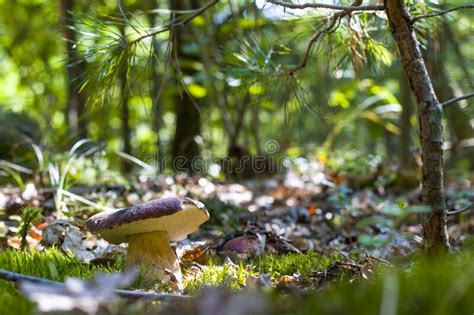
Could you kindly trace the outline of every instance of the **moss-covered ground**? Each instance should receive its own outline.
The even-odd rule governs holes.
[[[42,252],[36,251],[31,252],[25,251],[8,250],[0,253],[0,269],[56,281],[63,281],[68,277],[75,277],[83,279],[92,278],[96,272],[110,272],[116,270],[120,267],[119,264],[110,267],[98,266],[83,263],[79,261],[72,255],[65,254],[55,249],[51,249]],[[34,305],[25,299],[17,289],[15,284],[4,280],[0,280],[0,314],[4,315],[11,314],[31,314],[34,310]]]
[[[474,314],[474,264],[473,255],[467,252],[450,259],[423,261],[414,259],[408,264],[393,266],[374,266],[373,271],[364,276],[358,275],[349,269],[335,268],[342,258],[339,254],[329,257],[312,252],[304,254],[268,255],[235,265],[227,264],[215,259],[201,269],[193,268],[184,268],[186,293],[194,295],[200,293],[203,288],[211,286],[219,286],[236,292],[249,286],[248,279],[256,279],[265,274],[274,286],[263,291],[270,302],[268,312],[277,314]],[[62,282],[67,277],[90,278],[97,272],[109,272],[121,270],[120,262],[110,266],[96,266],[80,262],[72,256],[53,249],[43,252],[7,251],[0,253],[0,268],[24,274]],[[35,307],[21,295],[15,284],[0,280],[0,314],[34,314]],[[291,276],[298,274],[297,280],[289,280]],[[133,288],[140,287],[139,283],[135,283]]]

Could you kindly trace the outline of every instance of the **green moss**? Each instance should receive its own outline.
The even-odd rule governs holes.
[[[370,280],[360,280],[352,282],[333,283],[324,290],[310,292],[301,300],[301,295],[297,298],[293,297],[286,300],[284,304],[278,302],[278,295],[274,300],[273,309],[275,314],[355,314],[441,314],[474,314],[474,308],[473,298],[474,294],[474,262],[471,254],[461,254],[447,260],[433,259],[425,261],[412,261],[412,267],[403,269],[395,268],[386,269],[382,272],[378,269],[376,276]]]
[[[304,292],[299,290],[296,297],[288,292],[282,294],[276,290],[268,292],[270,305],[269,314],[389,314],[474,314],[474,306],[471,299],[474,294],[474,264],[472,251],[466,251],[446,260],[435,259],[423,262],[420,258],[411,259],[408,265],[386,268],[377,268],[369,281],[357,276],[353,282],[340,277],[328,283],[321,290]],[[201,270],[188,269],[184,272],[186,293],[191,294],[198,294],[201,289],[207,286],[220,286],[233,291],[245,287],[248,277],[269,272],[275,281],[284,275],[291,275],[297,272],[303,277],[309,277],[316,271],[320,271],[342,259],[337,255],[329,257],[313,252],[304,254],[268,255],[250,261],[248,265],[241,264],[237,267],[224,264],[216,259]],[[97,271],[108,272],[121,269],[120,264],[105,268],[93,266],[79,262],[72,256],[63,254],[55,249],[43,252],[31,252],[7,251],[0,254],[0,268],[62,282],[67,275],[82,278],[91,278]],[[30,314],[34,312],[34,305],[26,300],[15,288],[12,283],[0,280],[0,314]]]
[[[220,286],[232,290],[242,289],[245,285],[248,277],[255,275],[251,268],[248,268],[241,264],[236,268],[227,264],[222,265],[218,265],[215,261],[211,261],[211,263],[203,269],[193,274],[189,270],[185,278],[185,290],[189,293],[195,293],[201,290],[202,288],[212,286]]]
[[[72,255],[65,254],[56,249],[50,249],[46,251],[31,251],[33,252],[8,250],[0,253],[0,269],[52,280],[57,281],[63,281],[67,277],[75,277],[84,279],[91,278],[97,272],[110,272],[119,270],[121,267],[119,262],[109,267],[103,267],[95,266],[81,262]],[[24,298],[13,283],[4,280],[0,280],[0,314],[31,314],[34,310],[34,305]]]
[[[30,251],[32,252],[10,250],[0,253],[0,268],[6,270],[28,275],[44,278],[56,281],[62,281],[67,277],[76,277],[85,279],[90,278],[97,272],[110,272],[119,270],[122,267],[120,261],[114,265],[109,267],[99,266],[88,264],[81,261],[76,258],[71,254],[65,254],[56,249],[50,249],[45,251]]]
[[[223,264],[216,259],[211,261],[210,264],[203,269],[196,272],[189,270],[184,272],[185,276],[184,281],[186,292],[191,293],[199,292],[202,288],[210,286],[220,286],[232,290],[236,290],[245,287],[248,278],[265,273],[269,273],[272,279],[276,280],[285,275],[292,275],[298,272],[302,278],[311,276],[314,272],[324,269],[332,263],[341,260],[338,255],[329,257],[313,252],[302,254],[293,253],[282,255],[277,255],[269,254],[256,258],[245,265],[242,262],[237,268]]]
[[[295,273],[299,273],[301,277],[307,277],[314,273],[315,271],[323,269],[329,266],[330,264],[340,260],[340,257],[337,255],[329,257],[313,252],[309,252],[304,254],[292,253],[284,255],[278,255],[268,254],[254,260],[255,269],[260,273],[270,273],[273,278],[278,278],[284,275],[292,275]]]

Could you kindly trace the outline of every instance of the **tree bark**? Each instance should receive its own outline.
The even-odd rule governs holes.
[[[86,102],[86,97],[84,91],[80,92],[79,89],[80,81],[86,70],[85,62],[80,56],[75,46],[76,42],[76,33],[74,29],[75,25],[73,17],[70,13],[74,10],[74,0],[61,0],[59,4],[60,12],[61,26],[66,41],[67,59],[67,84],[68,96],[66,110],[66,116],[70,132],[78,139],[87,138],[87,121],[85,116],[86,112],[85,106]]]
[[[176,127],[173,145],[174,168],[178,171],[186,171],[192,173],[198,171],[192,168],[192,163],[193,159],[200,156],[200,149],[196,138],[201,134],[200,128],[201,120],[197,102],[185,89],[181,89],[181,93],[176,93],[175,99]],[[190,47],[185,47],[193,42],[192,25],[188,25],[174,29],[172,38],[174,55],[181,64],[174,66],[178,67],[175,72],[177,86],[181,86],[183,83],[181,79],[181,75],[192,77],[196,71],[189,66],[183,66],[181,62],[192,60],[197,58],[192,52],[188,52]],[[199,1],[176,1],[170,0],[170,7],[172,11],[194,10],[200,7]]]
[[[446,223],[446,211],[443,188],[443,140],[442,109],[436,96],[421,53],[420,48],[413,29],[410,15],[403,0],[384,0],[384,4],[391,28],[393,37],[398,47],[401,60],[412,90],[417,100],[418,117],[420,126],[420,141],[422,149],[422,199],[424,204],[430,207],[430,211],[422,215],[423,236],[425,252],[430,256],[447,251],[449,246]]]

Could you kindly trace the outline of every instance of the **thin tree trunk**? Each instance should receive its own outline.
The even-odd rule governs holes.
[[[120,73],[120,88],[121,96],[120,107],[121,129],[122,138],[123,146],[123,152],[132,156],[131,135],[130,121],[129,98],[128,67],[128,62],[123,62],[121,66]],[[126,173],[131,170],[131,164],[126,160],[122,158],[122,170]],[[125,36],[125,25],[120,25],[120,32],[123,37]]]
[[[236,119],[234,125],[235,126],[234,131],[229,140],[228,155],[231,156],[233,155],[229,153],[232,152],[235,148],[239,146],[238,144],[238,140],[240,133],[244,128],[245,115],[247,111],[248,106],[251,102],[251,97],[249,93],[246,93],[242,101],[238,107],[236,103],[237,110],[236,117]]]
[[[382,126],[383,130],[383,135],[385,148],[386,156],[387,156],[389,160],[396,156],[396,152],[399,150],[398,145],[397,139],[393,133]]]
[[[259,108],[258,104],[255,104],[252,109],[252,113],[251,130],[254,138],[256,151],[257,156],[262,156],[262,148],[260,138],[260,125],[259,112]]]
[[[80,92],[79,89],[80,81],[86,70],[85,67],[85,62],[79,55],[75,46],[76,41],[75,23],[73,17],[70,13],[74,10],[74,0],[61,0],[59,4],[60,12],[61,26],[66,41],[67,57],[67,82],[68,96],[66,110],[66,116],[70,132],[78,139],[87,138],[87,122],[85,116],[86,112],[85,108],[86,98],[84,91]]]
[[[384,0],[384,3],[394,39],[397,44],[401,60],[411,88],[417,99],[418,117],[420,124],[420,139],[422,150],[422,197],[423,203],[431,208],[429,212],[425,213],[422,217],[422,221],[425,252],[431,256],[449,249],[446,212],[443,188],[443,140],[442,109],[436,96],[415,35],[409,14],[403,0]]]
[[[402,166],[411,165],[412,157],[411,148],[412,144],[411,135],[411,119],[415,106],[406,75],[402,70],[399,79],[400,96],[400,100],[402,107],[401,119],[400,150],[400,163]]]
[[[164,165],[164,146],[162,142],[161,131],[163,124],[163,111],[162,104],[160,101],[160,94],[162,87],[162,80],[160,77],[158,70],[158,60],[156,56],[158,56],[160,52],[160,42],[155,38],[152,42],[153,45],[152,50],[154,56],[152,57],[150,65],[151,85],[151,98],[153,103],[152,108],[152,128],[156,134],[157,163],[159,167],[159,171],[163,171]],[[150,11],[154,9],[158,9],[158,5],[155,0],[151,0],[145,3],[146,14],[150,27],[155,27],[155,23],[156,13]]]
[[[222,62],[222,57],[218,48],[219,45],[216,42],[216,30],[214,25],[210,23],[206,23],[205,29],[207,41],[207,45],[204,45],[201,50],[202,61],[207,75],[207,84],[206,88],[210,91],[210,101],[214,104],[216,104],[223,121],[223,127],[229,140],[234,132],[234,127],[229,110],[229,105],[226,96],[229,93],[226,93],[227,85],[220,91],[218,90],[215,77],[212,71],[212,59],[216,60],[219,64]],[[193,26],[193,32],[196,37],[199,30],[196,26]],[[220,142],[219,145],[223,145]]]
[[[181,88],[181,93],[176,93],[175,100],[176,126],[172,152],[175,160],[174,166],[175,170],[182,171],[195,172],[192,166],[193,159],[200,156],[200,148],[197,139],[201,133],[200,127],[201,121],[197,101],[192,98],[187,91]],[[194,54],[187,51],[185,46],[190,44],[194,40],[191,27],[193,26],[190,24],[185,26],[174,29],[172,38],[173,42],[173,50],[178,62],[189,61],[197,58]],[[176,1],[170,0],[170,6],[171,10],[175,11],[194,10],[200,7],[199,1]],[[180,68],[175,70],[177,85],[181,86],[183,83],[180,77],[183,75],[191,77],[197,72],[188,66],[184,67],[179,64],[175,66]]]
[[[399,154],[399,159],[400,165],[397,176],[396,181],[393,183],[395,188],[401,191],[408,191],[414,189],[420,185],[420,173],[421,163],[419,163],[418,154],[412,150],[413,141],[412,141],[411,136],[412,126],[411,119],[414,113],[415,104],[408,80],[408,79],[403,69],[401,69],[399,76],[400,102],[402,107],[402,110],[400,119],[401,133],[399,137],[399,143],[400,147]]]
[[[450,85],[448,74],[444,65],[445,56],[443,53],[442,43],[449,41],[449,34],[445,26],[436,34],[429,39],[430,49],[424,52],[427,63],[428,70],[431,76],[436,94],[442,102],[450,99],[455,98],[455,94]],[[449,164],[454,166],[460,155],[461,151],[460,144],[464,141],[472,138],[474,131],[470,123],[470,117],[464,113],[459,104],[455,104],[446,109],[445,113],[450,131],[452,147],[451,145]],[[472,167],[474,167],[474,155],[471,148],[466,148],[466,154]]]
[[[252,110],[252,118],[250,123],[251,125],[250,129],[253,135],[255,143],[255,147],[257,156],[262,156],[262,150],[260,136],[260,119],[259,115],[260,109],[258,103],[254,103]],[[259,25],[258,21],[259,19],[260,10],[255,2],[251,1],[248,5],[250,6],[249,10],[252,14],[254,19],[255,25]],[[262,36],[262,28],[256,27],[255,32],[259,38],[263,37]]]
[[[156,134],[157,160],[159,166],[159,170],[163,172],[164,151],[165,149],[162,140],[161,133],[161,129],[163,125],[163,111],[162,104],[160,100],[160,94],[162,82],[157,68],[157,59],[152,57],[151,66],[151,81],[152,85],[151,89],[153,106],[152,111],[153,122],[152,127]],[[159,53],[159,44],[156,38],[153,42],[153,53],[158,56]]]
[[[443,23],[442,27],[444,32],[446,33],[446,39],[450,42],[456,56],[457,65],[459,65],[464,75],[464,81],[467,83],[467,87],[474,91],[474,83],[469,72],[469,67],[465,57],[460,48],[459,42],[456,38],[455,33],[451,29],[451,27],[447,21],[446,17],[443,17]]]

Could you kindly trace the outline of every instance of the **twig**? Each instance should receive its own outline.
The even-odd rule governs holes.
[[[355,263],[343,262],[336,262],[336,265],[344,267],[348,267],[354,269],[362,270],[363,268],[363,266]]]
[[[365,251],[366,259],[366,261],[370,261],[373,260],[379,262],[388,266],[391,266],[391,263],[389,261],[382,258],[376,257],[369,254],[369,252]]]
[[[344,9],[340,12],[338,12],[333,15],[329,26],[313,35],[310,39],[304,55],[303,60],[299,65],[292,69],[287,72],[288,75],[292,75],[306,66],[309,58],[311,54],[312,49],[317,40],[324,34],[329,34],[335,31],[339,26],[342,20],[345,16],[350,15],[353,10],[349,9]],[[353,5],[345,8],[355,8],[353,7],[359,8],[359,6],[355,6],[355,4],[359,4],[362,2],[357,3],[357,0]],[[270,2],[279,4],[281,2],[269,0]],[[315,5],[313,4],[304,4],[307,5]]]
[[[470,203],[472,204],[470,204],[466,207],[456,210],[450,211],[447,212],[447,215],[454,215],[471,210],[474,210],[474,204]]]
[[[167,302],[188,299],[192,297],[188,295],[177,295],[148,292],[141,291],[123,290],[117,289],[113,291],[119,296],[123,298],[132,299],[140,299],[162,301]],[[17,282],[25,281],[40,284],[59,287],[65,287],[64,283],[31,276],[21,274],[0,269],[0,278],[8,281]]]
[[[49,285],[64,285],[63,283],[35,277],[21,274],[4,270],[0,269],[0,279],[2,279],[14,282],[24,281],[28,281],[34,283]]]
[[[420,15],[416,16],[412,18],[412,23],[414,23],[421,19],[434,17],[444,15],[454,11],[466,9],[474,9],[474,4],[467,4],[469,5],[465,5],[456,7],[443,11],[435,13]]]
[[[381,11],[385,10],[384,6],[380,5],[356,6],[345,6],[328,4],[318,3],[311,3],[297,4],[272,0],[267,0],[268,3],[270,3],[288,8],[295,9],[318,8],[330,9],[335,10],[340,10],[348,12],[357,11]]]
[[[145,38],[154,36],[167,31],[171,29],[179,26],[181,27],[186,25],[191,21],[198,16],[202,14],[210,8],[217,4],[220,0],[213,0],[205,5],[199,9],[198,8],[195,12],[184,19],[181,20],[177,19],[170,22],[160,29],[156,31],[148,33],[137,38],[133,40],[127,44],[132,45],[144,39]]]
[[[454,104],[460,101],[468,99],[472,97],[474,97],[474,93],[471,93],[469,94],[454,98],[440,104],[441,105],[443,109],[449,106],[450,105]]]
[[[312,49],[317,40],[324,34],[327,34],[331,33],[334,26],[339,23],[341,17],[335,16],[332,20],[331,24],[327,27],[326,28],[321,30],[312,36],[309,41],[302,62],[297,66],[287,72],[288,75],[292,75],[303,68],[306,67],[308,60],[311,54]]]

